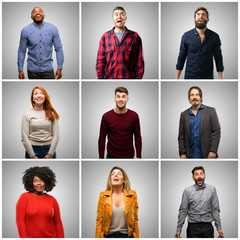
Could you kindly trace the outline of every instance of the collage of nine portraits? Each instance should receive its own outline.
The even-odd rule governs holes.
[[[1,2],[2,10],[2,219],[2,238],[178,238],[182,237],[193,238],[238,238],[238,25],[239,1],[231,2],[85,2]],[[18,14],[11,18],[13,12]]]

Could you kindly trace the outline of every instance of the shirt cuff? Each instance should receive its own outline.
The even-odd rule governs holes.
[[[23,71],[23,66],[19,66],[18,68],[18,72]]]
[[[63,70],[61,69],[63,69],[63,65],[61,64],[62,65],[57,65],[57,69]]]
[[[177,232],[181,232],[182,228],[177,228]]]

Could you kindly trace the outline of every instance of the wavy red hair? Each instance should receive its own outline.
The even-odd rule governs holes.
[[[43,93],[45,96],[45,101],[43,105],[43,109],[45,112],[45,114],[46,118],[52,121],[56,120],[54,119],[59,119],[59,115],[58,114],[55,110],[51,104],[49,95],[48,94],[44,88],[39,86],[38,86],[34,88],[33,89],[31,95],[31,101],[33,108],[35,104],[33,100],[33,96],[34,92],[36,89],[40,89]]]

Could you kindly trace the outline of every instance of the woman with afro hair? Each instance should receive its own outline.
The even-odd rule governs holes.
[[[55,187],[56,183],[56,177],[54,172],[48,167],[39,167],[35,166],[37,167],[32,167],[26,170],[22,179],[24,187],[27,191],[21,195],[17,203],[16,208],[16,222],[20,238],[64,238],[64,231],[61,219],[59,206],[55,198],[45,193],[51,191]]]
[[[28,110],[24,113],[22,118],[21,133],[22,142],[26,150],[25,158],[30,158],[34,159],[43,158],[56,158],[56,152],[55,152],[59,139],[59,133],[58,122],[59,116],[51,104],[49,95],[44,88],[38,86],[32,89],[31,95],[31,99],[32,109]]]

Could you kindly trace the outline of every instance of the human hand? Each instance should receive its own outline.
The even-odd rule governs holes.
[[[19,71],[18,77],[20,78],[18,79],[25,79],[25,76],[23,71]]]
[[[182,154],[180,157],[180,159],[186,159],[187,158],[185,154]]]
[[[47,159],[52,158],[52,155],[48,153],[48,154],[44,156],[44,159]]]
[[[206,158],[211,159],[215,159],[216,157],[216,153],[212,152],[209,152],[208,157]]]
[[[62,70],[61,69],[57,69],[55,76],[55,79],[61,79],[62,75]]]
[[[35,155],[30,158],[32,159],[37,159],[39,158]]]
[[[176,238],[181,238],[180,233],[181,232],[176,232],[175,237]]]
[[[224,238],[224,234],[223,234],[222,230],[218,230],[219,235],[218,238]]]

